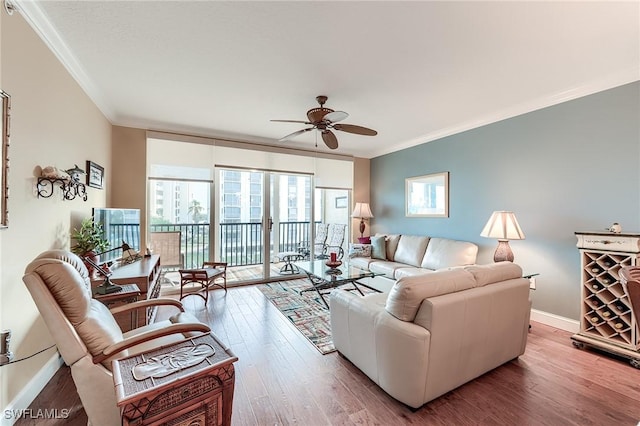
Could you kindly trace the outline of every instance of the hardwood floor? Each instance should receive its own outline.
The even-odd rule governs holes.
[[[211,326],[214,332],[229,345],[240,359],[236,364],[236,382],[232,425],[348,425],[352,424],[385,425],[399,424],[448,425],[637,425],[640,420],[640,370],[635,369],[626,362],[591,350],[578,350],[571,345],[570,333],[533,322],[526,351],[524,355],[431,402],[414,412],[387,395],[347,360],[336,353],[321,355],[265,298],[257,288],[250,286],[229,289],[227,295],[218,290],[211,293],[207,310],[201,298],[189,297],[183,300],[186,308]],[[86,418],[73,387],[68,367],[62,367],[32,405],[31,409],[69,409],[72,415],[69,419],[54,421],[21,419],[16,425],[86,425]],[[160,311],[159,318],[170,316],[170,311]]]

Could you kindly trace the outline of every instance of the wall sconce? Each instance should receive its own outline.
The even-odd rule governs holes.
[[[82,177],[86,172],[75,164],[74,167],[65,171],[61,171],[54,167],[49,166],[43,169],[42,176],[37,178],[37,193],[38,197],[47,198],[51,197],[54,192],[54,188],[56,185],[61,189],[63,200],[72,200],[79,196],[83,201],[87,201],[86,185],[80,181]]]
[[[514,213],[507,211],[494,211],[480,235],[483,237],[498,239],[498,246],[494,254],[494,262],[507,261],[513,262],[514,256],[507,240],[518,240],[525,239],[525,236],[517,221]]]

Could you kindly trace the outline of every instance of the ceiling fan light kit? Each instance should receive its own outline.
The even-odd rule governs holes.
[[[376,136],[378,132],[372,129],[360,126],[348,124],[336,124],[337,122],[347,118],[349,114],[343,111],[336,111],[332,109],[323,107],[327,100],[327,96],[321,95],[316,97],[316,101],[321,105],[307,111],[307,115],[308,121],[290,120],[270,120],[273,122],[285,122],[306,124],[313,126],[289,134],[278,140],[281,141],[286,141],[294,138],[302,134],[315,129],[321,132],[322,139],[329,149],[338,149],[338,140],[332,130],[344,131],[344,132],[368,136]]]

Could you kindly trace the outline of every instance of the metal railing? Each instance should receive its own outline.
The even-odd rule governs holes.
[[[228,223],[220,224],[217,236],[220,254],[219,260],[226,262],[231,266],[255,265],[263,263],[264,249],[264,230],[261,223],[241,222],[243,223]],[[210,226],[207,222],[199,224],[154,224],[150,225],[151,232],[181,231],[182,240],[181,245],[184,256],[184,268],[200,267],[205,260],[209,260],[209,234]],[[295,222],[280,222],[278,232],[278,251],[295,251],[303,244],[310,240],[310,231],[309,222],[297,221]],[[269,251],[275,250],[272,245]]]

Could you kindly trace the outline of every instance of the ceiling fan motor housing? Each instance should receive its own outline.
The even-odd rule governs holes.
[[[318,108],[313,108],[311,109],[307,112],[307,116],[310,122],[315,124],[322,121],[323,117],[329,113],[334,112],[334,110],[328,108],[320,107]]]

